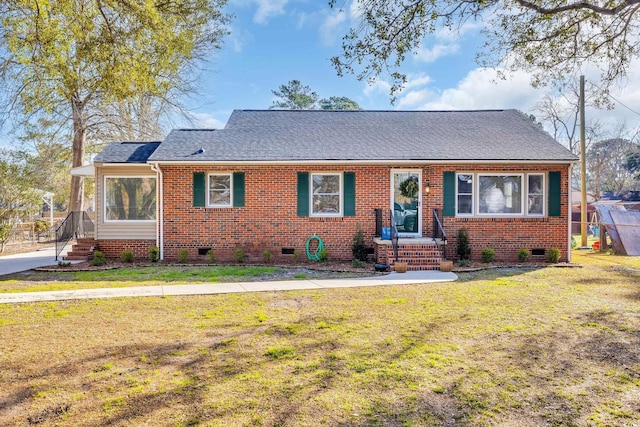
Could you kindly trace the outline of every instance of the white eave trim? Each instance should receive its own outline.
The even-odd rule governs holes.
[[[364,165],[386,165],[390,166],[403,165],[416,165],[423,164],[427,165],[434,164],[480,164],[484,163],[499,164],[562,164],[566,165],[576,163],[580,160],[487,160],[414,160],[346,160],[286,160],[264,161],[198,161],[194,160],[190,161],[168,161],[156,160],[148,162],[149,163],[164,165],[221,165],[225,166],[238,165],[249,165],[253,166],[270,165],[351,165],[355,164]]]
[[[94,164],[87,164],[89,165],[85,165],[77,167],[71,169],[70,172],[72,176],[87,177],[91,177],[95,176],[95,169]]]

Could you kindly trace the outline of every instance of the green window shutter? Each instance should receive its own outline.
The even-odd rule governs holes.
[[[245,172],[234,172],[233,175],[233,207],[245,207]]]
[[[343,192],[344,190],[343,198],[343,202],[344,216],[355,216],[355,172],[345,172],[343,178]]]
[[[193,175],[193,207],[205,207],[205,194],[206,190],[205,179],[205,173],[201,172],[194,172]]]
[[[306,172],[298,172],[297,177],[297,215],[301,217],[305,217],[309,216],[309,174]]]
[[[548,215],[552,217],[560,216],[561,212],[561,172],[549,172],[549,179],[548,202]]]
[[[455,216],[455,199],[456,195],[455,191],[456,177],[456,172],[443,172],[443,216]]]

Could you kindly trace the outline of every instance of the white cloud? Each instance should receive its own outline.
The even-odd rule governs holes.
[[[260,24],[266,24],[270,18],[276,16],[285,14],[284,8],[290,0],[252,0],[258,6],[255,15],[254,13],[253,22]]]
[[[378,94],[384,94],[388,96],[391,86],[388,82],[379,79],[372,83],[367,83],[363,91],[364,95],[368,97],[374,96]]]
[[[468,73],[458,84],[455,88],[444,89],[435,99],[421,106],[424,109],[444,110],[457,109],[491,109],[514,108],[526,111],[531,111],[537,102],[542,98],[544,91],[533,88],[530,84],[530,74],[523,72],[513,72],[505,79],[501,79],[496,70],[487,68],[476,68]]]
[[[405,91],[414,88],[423,86],[428,84],[432,81],[431,77],[425,74],[407,74],[407,82],[404,87],[403,91]]]
[[[235,53],[241,53],[243,50],[245,45],[253,41],[253,35],[249,31],[245,30],[239,30],[232,28],[229,37],[229,41]]]
[[[326,16],[323,22],[319,27],[319,31],[322,42],[325,46],[329,46],[333,45],[340,36],[339,31],[336,30],[342,23],[346,21],[346,13],[342,10],[335,10],[334,12],[327,15]]]
[[[431,97],[432,93],[429,89],[423,89],[421,90],[413,90],[409,91],[405,94],[404,92],[397,105],[398,109],[411,109],[417,106],[426,103],[427,99]]]
[[[432,63],[445,56],[452,55],[458,52],[461,46],[453,42],[453,44],[435,44],[430,48],[426,48],[421,46],[413,57],[420,62],[428,63]]]
[[[224,128],[226,123],[214,117],[213,114],[208,113],[204,113],[190,112],[191,115],[195,123],[194,124],[196,128],[216,129],[220,129]],[[228,115],[229,113],[225,112],[221,112],[221,115]]]

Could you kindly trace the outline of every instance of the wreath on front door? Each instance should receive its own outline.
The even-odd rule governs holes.
[[[400,183],[399,189],[402,196],[409,198],[416,198],[418,194],[419,188],[417,178],[413,177],[410,177]]]

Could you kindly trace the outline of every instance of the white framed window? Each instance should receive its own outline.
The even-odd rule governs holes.
[[[531,216],[543,216],[545,213],[545,175],[541,173],[537,174],[528,174],[527,179],[527,214]]]
[[[207,206],[210,207],[227,208],[233,206],[233,173],[209,173],[207,180]]]
[[[489,215],[493,216],[510,215],[520,215],[524,214],[523,207],[524,190],[523,186],[524,174],[478,174],[478,215]]]
[[[320,217],[337,217],[342,216],[343,208],[343,190],[342,173],[310,173],[310,188],[310,215]]]
[[[547,194],[545,173],[494,173],[462,172],[456,174],[456,217],[475,216],[497,217],[506,216],[527,216],[542,217],[546,215],[546,200]]]
[[[456,214],[459,216],[470,216],[474,214],[473,203],[473,193],[474,175],[470,173],[459,173],[456,177]]]
[[[118,221],[156,221],[156,176],[104,176],[104,218],[105,222]]]

